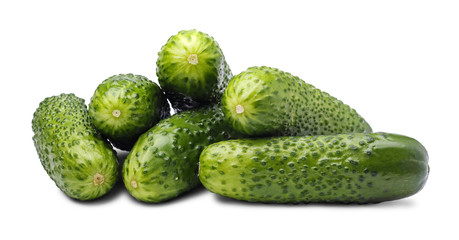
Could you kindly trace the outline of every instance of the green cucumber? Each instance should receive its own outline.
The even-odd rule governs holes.
[[[223,115],[219,106],[208,106],[206,107],[185,111],[178,113],[167,119],[163,120],[142,135],[138,140],[125,160],[122,170],[122,175],[124,183],[127,189],[132,196],[137,199],[144,202],[162,202],[173,198],[195,187],[200,183],[197,175],[198,169],[199,156],[202,150],[208,145],[215,142],[232,138],[239,137],[226,122],[223,121]]]
[[[183,30],[168,39],[167,43],[163,46],[158,54],[158,58],[156,63],[157,67],[156,71],[160,85],[164,90],[174,109],[181,111],[212,103],[220,102],[222,94],[228,82],[232,77],[232,73],[218,44],[212,37],[205,33],[195,30]]]
[[[252,136],[284,136],[323,135],[356,132],[372,132],[371,127],[356,111],[337,99],[307,83],[295,76],[274,68],[264,67],[252,67],[235,76],[229,83],[222,98],[222,106],[225,117],[237,131]]]
[[[47,173],[57,186],[61,190],[70,197],[81,200],[89,200],[98,198],[104,195],[113,187],[117,180],[118,172],[118,165],[115,153],[108,142],[98,133],[91,123],[87,109],[83,99],[77,97],[73,94],[60,94],[62,95],[45,98],[34,113],[32,123],[32,127],[34,134],[33,139],[35,147],[42,165]]]
[[[422,189],[427,179],[429,171],[427,150],[416,140],[406,136],[384,133],[354,133],[349,134],[310,136],[294,137],[295,136],[251,139],[244,139],[224,141],[213,144],[204,149],[200,157],[199,177],[203,185],[209,190],[220,195],[240,200],[255,202],[279,203],[318,202],[362,203],[372,203],[398,199],[410,196]]]
[[[145,77],[140,75],[126,74],[119,74],[111,77],[103,81],[96,89],[91,99],[89,106],[89,114],[97,130],[107,137],[114,146],[122,150],[130,150],[141,134],[149,129],[160,120],[170,115],[170,109],[167,100],[159,86]]]

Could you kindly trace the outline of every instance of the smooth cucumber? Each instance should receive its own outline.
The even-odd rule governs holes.
[[[427,150],[416,140],[406,136],[384,133],[357,133],[350,134],[292,137],[281,137],[231,140],[219,142],[206,147],[200,157],[200,165],[199,176],[202,183],[207,189],[215,193],[235,199],[253,202],[293,203],[306,202],[371,203],[398,199],[410,196],[421,190],[427,179],[429,171]]]
[[[162,202],[175,197],[195,187],[200,183],[197,175],[198,171],[199,156],[202,150],[208,145],[215,142],[240,136],[224,121],[223,115],[219,106],[209,106],[201,108],[180,112],[167,119],[161,121],[141,136],[140,137],[125,160],[122,170],[123,181],[127,189],[132,196],[141,201],[148,202]]]
[[[158,58],[156,63],[157,67],[156,71],[160,85],[164,90],[174,109],[181,111],[212,103],[220,102],[222,94],[228,82],[232,78],[232,74],[219,45],[212,37],[205,33],[192,29],[194,30],[184,30],[169,38],[158,54]]]
[[[91,99],[89,106],[89,114],[94,125],[103,135],[107,137],[114,146],[123,150],[130,150],[141,134],[149,129],[160,120],[170,115],[170,108],[163,92],[158,85],[145,77],[140,75],[128,74],[119,74],[110,77],[102,82],[95,91]]]
[[[295,76],[277,69],[263,66],[264,67],[252,67],[235,76],[229,83],[222,97],[222,106],[225,117],[239,132],[252,136],[284,136],[323,135],[356,132],[372,132],[371,127],[356,111],[337,99],[307,83]]]
[[[34,133],[33,140],[40,160],[47,173],[57,186],[61,190],[70,197],[81,200],[91,200],[102,196],[108,192],[113,187],[117,180],[118,172],[118,165],[115,153],[108,142],[99,134],[91,123],[87,109],[83,99],[77,97],[73,94],[60,94],[62,95],[45,98],[40,104],[34,114],[32,122],[32,128]]]

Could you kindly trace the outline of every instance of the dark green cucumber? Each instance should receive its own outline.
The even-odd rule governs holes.
[[[132,196],[141,201],[148,202],[160,202],[168,200],[177,196],[195,187],[200,183],[197,175],[199,156],[202,150],[208,145],[215,142],[240,136],[235,134],[231,127],[223,121],[223,115],[219,106],[214,106],[185,111],[178,113],[167,119],[162,120],[156,125],[141,136],[138,140],[125,160],[122,171],[123,180],[126,187]]]
[[[378,202],[398,199],[410,196],[421,190],[427,179],[429,171],[428,160],[428,155],[425,148],[416,140],[406,136],[384,133],[357,133],[349,134],[294,137],[280,137],[223,141],[208,146],[201,154],[199,176],[202,183],[208,190],[221,195],[245,201],[275,203],[320,202],[362,203]]]
[[[371,127],[356,111],[337,99],[307,83],[297,77],[274,68],[264,67],[252,67],[234,77],[229,83],[222,98],[222,105],[225,116],[235,129],[250,136],[282,136],[323,135],[356,132],[372,132]]]
[[[183,30],[168,39],[167,43],[163,46],[158,54],[158,58],[156,63],[157,67],[156,71],[160,85],[164,90],[173,107],[178,111],[184,110],[207,104],[220,102],[222,94],[228,82],[232,77],[232,73],[218,44],[211,36],[196,30]]]
[[[140,135],[149,129],[160,120],[170,115],[170,109],[164,94],[158,85],[145,77],[140,75],[126,74],[119,74],[111,77],[103,81],[94,92],[89,105],[89,114],[95,126],[103,135],[107,137],[114,146],[123,150],[130,150]]]
[[[91,123],[87,109],[83,99],[77,97],[73,94],[63,94],[47,98],[42,101],[34,114],[32,122],[32,128],[34,133],[33,140],[40,160],[45,170],[60,190],[70,197],[81,200],[91,200],[102,196],[108,192],[113,187],[117,180],[118,172],[118,165],[115,153],[108,142],[98,133]]]

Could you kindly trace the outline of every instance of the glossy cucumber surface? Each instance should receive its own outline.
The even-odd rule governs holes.
[[[173,198],[195,187],[200,183],[197,175],[198,171],[199,156],[201,152],[207,145],[219,141],[233,138],[240,137],[229,125],[224,122],[220,106],[208,106],[206,107],[180,112],[167,119],[161,121],[141,136],[138,140],[125,160],[122,171],[123,180],[127,189],[132,196],[141,201],[148,202],[162,202]]]
[[[427,179],[429,171],[427,150],[416,140],[406,136],[384,133],[356,133],[327,136],[281,137],[222,141],[209,146],[201,153],[199,176],[202,183],[207,189],[220,195],[240,200],[255,202],[281,203],[316,202],[371,203],[398,199],[410,196],[421,190]]]

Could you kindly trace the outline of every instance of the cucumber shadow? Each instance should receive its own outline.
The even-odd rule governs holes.
[[[127,195],[127,191],[125,190],[124,183],[119,179],[112,189],[106,194],[103,196],[99,198],[91,200],[84,200],[84,201],[72,198],[69,197],[62,192],[62,194],[72,201],[77,204],[86,205],[100,205],[105,204],[112,201],[125,192]]]
[[[347,208],[406,208],[410,208],[415,207],[416,203],[413,199],[408,198],[377,203],[367,203],[363,204],[353,203],[268,203],[250,202],[238,200],[214,194],[215,199],[218,203],[246,207],[299,207],[308,207]]]
[[[129,153],[129,151],[120,150],[115,148],[116,153],[119,165],[120,171],[121,171],[123,165],[125,160]]]
[[[191,190],[183,193],[176,197],[166,201],[158,203],[154,203],[144,202],[140,201],[129,195],[129,200],[130,200],[136,204],[147,207],[164,207],[175,204],[178,204],[182,202],[188,201],[200,195],[204,194],[208,192],[202,185],[198,185],[198,186]]]

